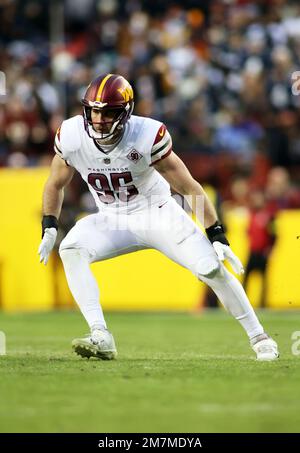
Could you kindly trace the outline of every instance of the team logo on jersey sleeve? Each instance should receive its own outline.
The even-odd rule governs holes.
[[[138,151],[133,148],[134,149],[131,149],[129,153],[128,153],[126,157],[131,161],[134,163],[136,163],[143,157]]]

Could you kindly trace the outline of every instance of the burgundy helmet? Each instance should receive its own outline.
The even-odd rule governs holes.
[[[132,114],[134,103],[133,89],[127,80],[120,75],[114,74],[104,74],[99,76],[90,83],[82,100],[84,114],[85,126],[89,136],[95,139],[108,139],[119,133]],[[106,120],[102,120],[98,123],[92,122],[91,113],[92,108],[100,110]],[[99,124],[106,132],[98,132],[94,129],[93,124]]]

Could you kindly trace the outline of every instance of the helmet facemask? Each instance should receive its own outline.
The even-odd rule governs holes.
[[[116,106],[114,107],[108,107],[100,108],[96,106],[90,106],[84,105],[84,118],[86,126],[86,129],[90,137],[96,140],[105,141],[111,140],[114,136],[118,136],[124,128],[124,125],[131,113],[133,109],[133,105],[127,103],[125,107]],[[101,121],[92,121],[92,109],[96,110],[101,112],[102,116]]]

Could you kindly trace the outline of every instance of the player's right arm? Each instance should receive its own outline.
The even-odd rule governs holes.
[[[53,216],[57,219],[59,218],[62,206],[64,194],[64,187],[68,185],[71,180],[73,176],[75,171],[73,167],[68,166],[64,160],[57,155],[55,155],[52,161],[50,173],[45,185],[43,195],[43,216]]]
[[[50,254],[54,246],[56,240],[58,225],[58,220],[61,211],[64,195],[64,189],[70,182],[75,172],[74,168],[68,166],[64,160],[56,154],[52,161],[50,173],[45,185],[43,195],[43,209],[42,232],[42,240],[38,252],[40,256],[40,262],[47,264]]]

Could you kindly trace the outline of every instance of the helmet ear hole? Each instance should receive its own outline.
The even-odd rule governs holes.
[[[84,110],[85,116],[88,122],[90,123],[92,122],[91,115],[91,108],[86,106],[84,106]]]

